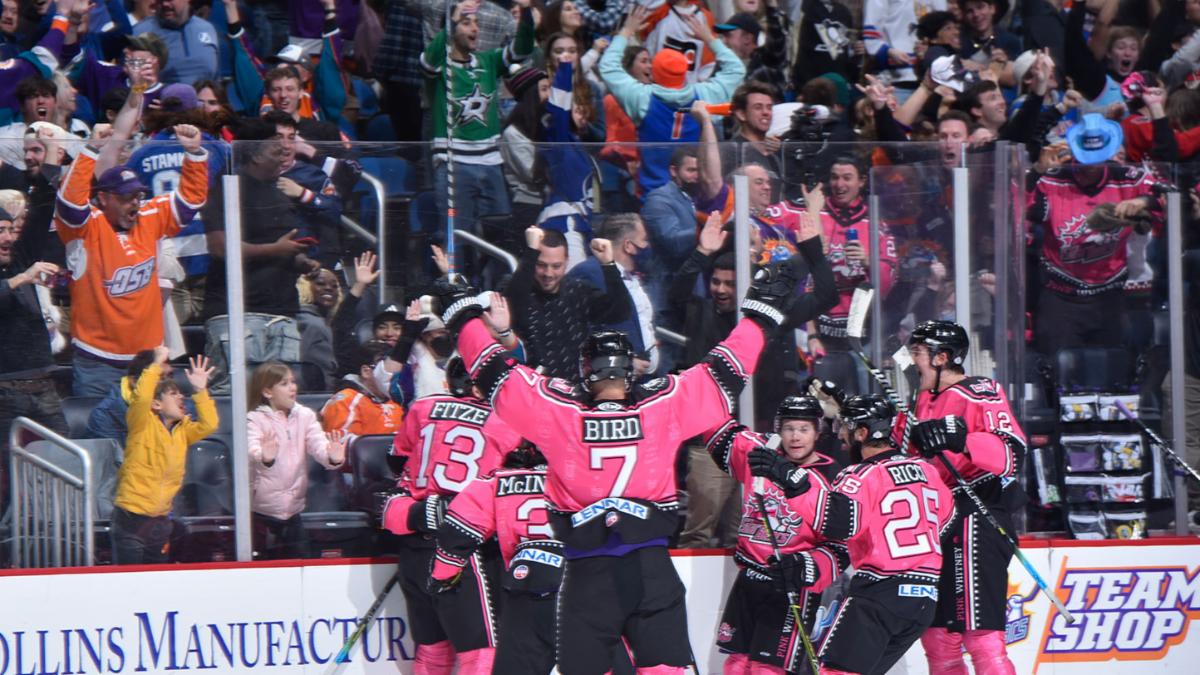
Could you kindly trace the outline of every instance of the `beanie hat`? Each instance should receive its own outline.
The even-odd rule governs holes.
[[[654,57],[652,63],[652,78],[654,83],[668,89],[682,89],[686,83],[686,76],[690,68],[687,56],[677,50],[669,48],[662,48]]]
[[[841,74],[834,72],[827,72],[818,77],[831,81],[835,85],[836,99],[837,103],[845,107],[849,107],[850,103],[850,87],[846,80]]]
[[[506,85],[512,95],[514,100],[520,101],[529,88],[537,85],[540,80],[547,78],[546,72],[542,68],[526,67],[522,68],[518,67],[514,67],[505,82]]]

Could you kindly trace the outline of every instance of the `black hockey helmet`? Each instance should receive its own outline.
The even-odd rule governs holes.
[[[942,352],[948,352],[951,364],[961,367],[964,365],[969,347],[969,340],[966,330],[961,326],[953,322],[937,320],[930,320],[922,323],[915,328],[908,341],[908,345],[925,344],[933,355]]]
[[[447,361],[445,369],[447,384],[451,395],[460,398],[473,397],[472,388],[473,383],[466,368],[462,358],[456,355],[452,357]]]
[[[844,424],[853,432],[859,428],[865,428],[869,431],[867,441],[876,441],[887,440],[891,437],[894,417],[897,413],[895,406],[884,396],[876,394],[850,396],[842,403],[839,415]]]
[[[604,330],[591,333],[581,346],[580,369],[581,380],[588,385],[594,384],[603,380],[614,379],[624,380],[627,386],[632,383],[634,375],[633,350],[631,342],[623,332],[611,330]]]
[[[506,454],[503,463],[503,468],[526,468],[531,469],[546,464],[546,459],[539,449],[531,442],[523,438],[521,442],[517,447]]]
[[[779,405],[774,420],[774,433],[779,433],[782,427],[782,423],[787,420],[809,420],[817,423],[823,418],[823,411],[818,401],[814,397],[805,395],[792,395],[784,398]]]

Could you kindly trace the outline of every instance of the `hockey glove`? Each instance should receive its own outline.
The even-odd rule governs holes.
[[[444,500],[441,496],[434,494],[427,497],[422,501],[415,503],[411,508],[408,515],[408,526],[411,531],[433,534],[437,531],[444,517],[448,500]]]
[[[1116,204],[1109,202],[1100,204],[1089,213],[1086,220],[1087,227],[1095,232],[1104,233],[1116,231],[1126,227],[1132,228],[1137,232],[1143,234],[1149,231],[1152,224],[1148,212],[1143,211],[1128,218],[1122,218],[1116,215]]]
[[[383,528],[385,525],[385,517],[392,501],[397,498],[408,495],[403,490],[392,489],[372,493],[372,513],[379,527]]]
[[[836,418],[846,397],[844,390],[837,384],[829,380],[822,380],[811,376],[806,383],[804,389],[817,400],[821,407],[824,415],[828,420]]]
[[[427,585],[427,589],[431,594],[438,595],[455,591],[458,587],[462,577],[463,573],[461,570],[450,579],[438,579],[431,576],[428,581]]]
[[[437,300],[437,305],[441,320],[452,335],[457,335],[460,328],[470,319],[479,316],[483,313],[483,308],[478,298],[479,292],[468,285],[465,278],[456,274],[449,274],[435,281],[433,288],[433,294]]]
[[[769,479],[783,490],[785,497],[789,499],[804,494],[810,487],[810,481],[807,470],[797,466],[781,455],[774,451],[764,447],[760,447],[748,453],[748,461],[750,469],[752,475]]]
[[[940,451],[947,451],[961,453],[965,450],[967,430],[965,421],[961,417],[953,416],[947,416],[943,418],[920,422],[914,429],[913,439],[920,455],[930,459]]]
[[[768,333],[774,332],[787,323],[789,313],[797,301],[797,282],[792,261],[781,261],[760,269],[755,274],[741,307],[744,314],[756,322]]]
[[[772,555],[768,560],[773,576],[777,576],[783,579],[788,590],[796,590],[813,586],[820,580],[820,571],[810,553],[806,552],[791,554],[784,554],[781,562]]]

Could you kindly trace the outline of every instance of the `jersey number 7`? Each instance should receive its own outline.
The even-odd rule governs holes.
[[[590,447],[590,468],[594,470],[603,470],[605,460],[620,460],[621,463],[612,489],[609,494],[610,497],[622,497],[632,475],[637,459],[637,445],[606,447]]]

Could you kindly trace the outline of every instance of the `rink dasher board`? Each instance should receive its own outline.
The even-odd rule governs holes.
[[[0,572],[0,675],[73,675],[81,673],[410,673],[414,650],[401,593],[394,591],[347,663],[337,668],[330,660],[394,569],[394,565],[368,560],[294,562],[52,570],[8,570]],[[1200,543],[1198,539],[1173,539],[1144,543],[1112,542],[1026,542],[1025,552],[1080,620],[1068,627],[1017,562],[1009,567],[1008,650],[1018,673],[1194,673],[1200,658]],[[723,658],[713,645],[725,595],[736,574],[730,558],[718,552],[675,551],[672,558],[687,588],[691,643],[702,673],[720,673]],[[914,646],[892,673],[927,673],[920,644]]]

